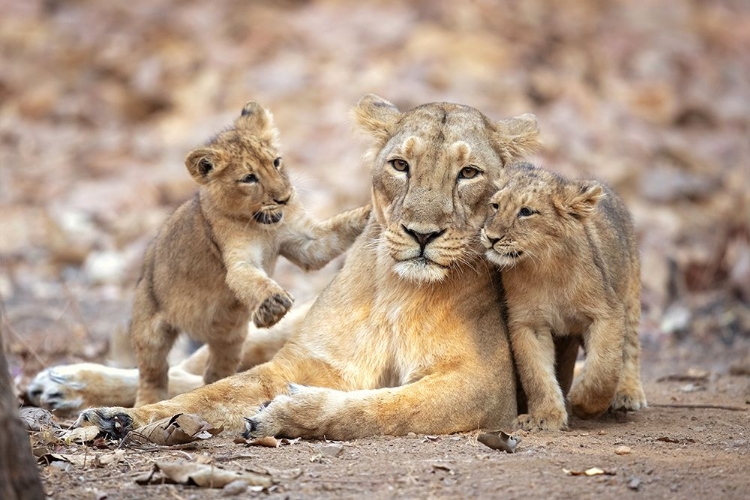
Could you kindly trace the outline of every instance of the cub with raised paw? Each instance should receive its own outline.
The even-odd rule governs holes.
[[[510,340],[523,388],[527,396],[529,413],[518,416],[515,426],[527,430],[558,430],[567,426],[565,395],[555,376],[555,337],[570,335],[582,338],[587,357],[583,373],[574,383],[569,395],[574,414],[582,418],[596,417],[609,409],[637,410],[647,405],[640,379],[638,328],[640,317],[640,264],[632,221],[625,205],[610,189],[595,181],[574,181],[528,164],[519,164],[507,169],[505,178],[498,183],[499,190],[489,199],[492,212],[481,232],[481,237],[488,259],[500,267],[507,300]]]
[[[269,111],[255,102],[249,102],[230,128],[218,134],[203,147],[190,152],[185,161],[189,173],[200,186],[193,198],[182,205],[165,223],[147,251],[141,277],[136,288],[130,332],[139,370],[139,378],[136,407],[167,399],[168,377],[167,355],[180,331],[208,344],[209,356],[203,373],[204,383],[211,383],[235,373],[239,364],[250,318],[257,327],[270,327],[279,321],[291,307],[294,298],[270,277],[279,254],[306,270],[318,269],[345,251],[362,231],[370,214],[369,206],[340,214],[318,224],[307,216],[286,173],[279,150],[278,132]]]

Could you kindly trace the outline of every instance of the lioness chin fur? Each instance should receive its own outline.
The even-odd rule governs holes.
[[[318,298],[299,329],[270,362],[166,401],[137,408],[100,408],[83,411],[78,422],[90,421],[105,429],[123,431],[179,412],[196,413],[211,423],[235,430],[245,428],[248,435],[277,435],[349,439],[374,434],[449,433],[485,427],[497,428],[510,425],[517,414],[514,368],[501,308],[501,287],[482,255],[478,233],[488,213],[487,200],[505,165],[536,148],[538,142],[536,121],[532,115],[494,122],[473,108],[447,103],[431,103],[402,113],[387,101],[372,95],[363,97],[353,111],[358,124],[375,139],[369,157],[373,174],[372,216],[362,236],[355,243],[342,270]]]
[[[528,399],[529,413],[518,416],[516,426],[525,429],[560,429],[568,424],[564,398],[567,387],[559,386],[555,374],[555,335],[581,337],[587,356],[584,370],[570,391],[573,413],[582,418],[593,418],[609,408],[635,410],[647,406],[640,380],[638,329],[640,314],[640,271],[638,251],[630,215],[622,202],[611,190],[594,181],[570,181],[545,170],[525,164],[507,168],[499,190],[489,199],[493,212],[482,231],[482,239],[488,258],[502,269],[502,279],[506,292],[510,338],[522,385]]]

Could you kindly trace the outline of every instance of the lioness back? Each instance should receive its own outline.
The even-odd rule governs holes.
[[[480,234],[489,260],[500,266],[507,296],[510,336],[522,383],[529,400],[529,414],[519,416],[515,425],[527,429],[559,429],[567,424],[563,390],[554,379],[555,367],[554,336],[572,335],[581,337],[587,354],[586,368],[569,393],[574,413],[585,418],[599,415],[608,408],[637,410],[646,404],[640,381],[638,326],[640,318],[640,270],[637,245],[631,218],[623,202],[607,187],[595,181],[571,181],[551,172],[526,164],[510,167],[497,192],[489,199],[493,212]]]

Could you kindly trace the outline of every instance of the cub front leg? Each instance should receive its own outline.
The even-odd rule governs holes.
[[[227,266],[227,284],[237,295],[240,301],[247,305],[252,314],[252,321],[258,328],[267,328],[277,323],[287,312],[291,307],[294,300],[292,296],[271,279],[260,269],[249,263],[239,261]]]
[[[563,394],[557,380],[555,369],[555,347],[552,335],[548,329],[536,331],[528,326],[513,325],[510,329],[511,345],[514,354],[522,385],[527,396],[529,413],[517,416],[514,427],[526,430],[559,430],[567,427],[567,415]]]
[[[301,216],[292,222],[281,238],[280,254],[304,270],[318,270],[348,249],[362,232],[370,216],[371,205],[343,212],[317,224],[306,216]]]

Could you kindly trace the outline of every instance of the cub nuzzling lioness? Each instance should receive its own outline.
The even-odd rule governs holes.
[[[293,298],[270,277],[279,254],[306,270],[320,268],[347,249],[362,231],[371,212],[368,206],[345,212],[317,224],[307,217],[284,168],[279,151],[278,133],[269,111],[254,102],[248,102],[231,128],[218,134],[203,147],[190,152],[185,161],[189,173],[200,186],[194,197],[180,206],[165,223],[145,254],[142,275],[136,287],[130,332],[139,370],[139,380],[136,406],[157,402],[167,398],[168,374],[167,354],[179,333],[184,332],[208,345],[209,354],[203,377],[207,384],[236,373],[250,318],[257,327],[269,327],[279,321],[292,305]]]
[[[540,429],[559,430],[567,425],[565,396],[555,377],[555,336],[581,336],[586,354],[585,367],[569,393],[573,414],[583,418],[595,417],[610,408],[636,410],[647,406],[640,379],[638,328],[640,317],[640,268],[637,244],[629,212],[623,203],[610,189],[595,181],[573,181],[527,163],[507,167],[505,178],[498,182],[499,190],[489,199],[492,212],[480,234],[488,259],[500,267],[507,300],[509,335],[522,386],[528,399],[528,413],[517,417],[516,427],[528,430]]]

